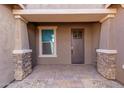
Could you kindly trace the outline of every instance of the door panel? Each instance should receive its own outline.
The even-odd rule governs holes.
[[[84,29],[71,29],[71,38],[72,42],[71,47],[72,49],[71,50],[72,64],[83,64],[84,62]]]

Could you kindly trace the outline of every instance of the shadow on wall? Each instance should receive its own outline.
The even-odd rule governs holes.
[[[29,23],[27,24],[28,30],[29,42],[29,46],[31,50],[32,48],[32,66],[34,67],[37,63],[36,57],[37,59],[36,50],[36,27],[33,23]]]

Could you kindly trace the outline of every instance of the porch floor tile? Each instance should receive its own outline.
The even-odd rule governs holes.
[[[112,80],[108,80],[103,77],[96,71],[96,67],[95,67],[92,65],[37,65],[33,70],[33,71],[28,77],[21,81],[15,81],[11,83],[11,84],[6,87],[9,88],[123,88],[124,86],[117,82]]]

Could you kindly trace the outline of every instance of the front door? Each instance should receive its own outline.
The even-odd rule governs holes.
[[[71,42],[72,40],[71,47],[71,54],[72,64],[84,64],[84,29],[71,29]]]

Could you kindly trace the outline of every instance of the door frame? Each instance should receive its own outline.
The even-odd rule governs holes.
[[[71,53],[71,64],[73,64],[72,61],[72,29],[82,29],[82,34],[83,46],[83,63],[81,64],[85,64],[85,39],[84,41],[85,37],[85,29],[81,27],[71,27],[70,30],[71,35],[70,33],[71,38],[70,36],[71,41],[70,39],[71,43],[71,51],[70,49]]]

